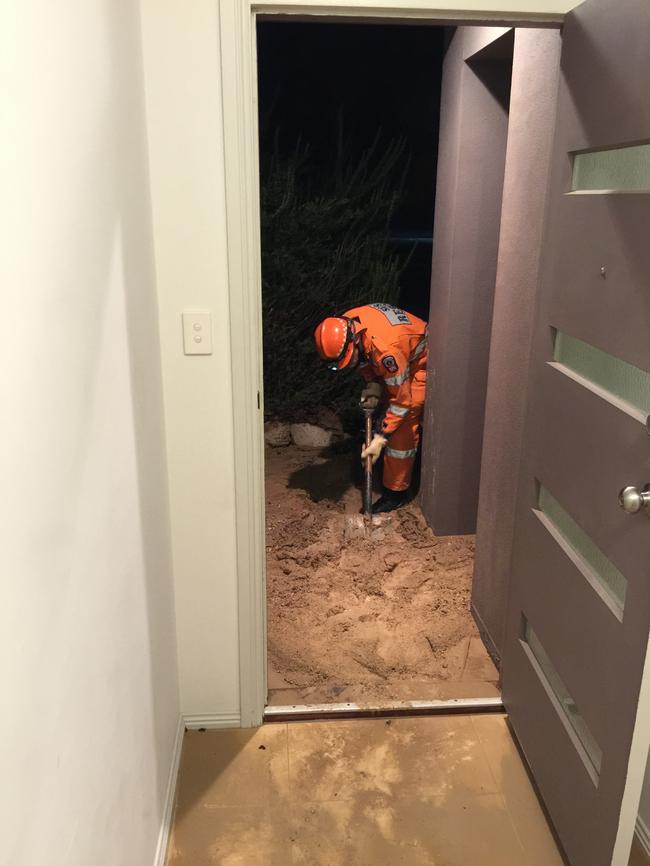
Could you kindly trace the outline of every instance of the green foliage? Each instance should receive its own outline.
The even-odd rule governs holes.
[[[381,143],[379,134],[371,146],[354,161],[340,144],[330,166],[314,166],[308,148],[299,145],[293,154],[285,158],[276,150],[262,167],[261,198],[265,408],[268,416],[291,420],[308,419],[320,405],[340,411],[353,404],[360,389],[358,376],[329,372],[315,353],[312,332],[322,318],[368,302],[397,302],[400,275],[407,262],[388,247],[388,224],[402,191],[405,167],[403,142]]]

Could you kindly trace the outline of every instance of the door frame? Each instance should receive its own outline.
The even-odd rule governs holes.
[[[242,728],[261,725],[266,698],[266,624],[263,401],[261,249],[259,191],[256,24],[258,16],[307,17],[375,21],[417,21],[434,25],[561,27],[564,13],[541,11],[488,12],[463,8],[462,0],[446,4],[455,8],[444,9],[430,0],[328,0],[219,0],[228,267],[228,287],[234,427],[235,499],[238,606],[240,712]],[[502,5],[517,7],[516,0]]]

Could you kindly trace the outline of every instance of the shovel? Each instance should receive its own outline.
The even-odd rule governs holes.
[[[366,517],[372,517],[373,468],[372,459],[369,455],[365,460],[364,467],[363,502],[363,512]],[[372,442],[372,423],[373,409],[364,408],[365,428],[365,444],[367,448]]]
[[[364,481],[362,491],[363,514],[348,515],[345,522],[344,535],[346,541],[361,539],[371,539],[377,541],[382,540],[385,536],[385,528],[380,524],[387,522],[381,520],[380,516],[373,516],[372,511],[373,468],[371,456],[364,459]],[[367,447],[372,442],[372,418],[374,409],[363,408],[365,423],[365,442]]]

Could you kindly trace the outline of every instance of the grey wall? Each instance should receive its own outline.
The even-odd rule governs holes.
[[[475,572],[473,586],[472,606],[483,635],[496,658],[500,657],[504,631],[519,467],[526,402],[526,387],[542,238],[542,227],[556,103],[561,37],[556,30],[518,29],[515,35],[509,124],[494,305],[481,471]]]
[[[507,57],[513,34],[507,28],[461,27],[454,31],[445,56],[443,71],[431,296],[428,387],[423,438],[421,500],[423,512],[437,535],[469,533],[475,531],[491,324],[508,119],[502,98],[511,74]],[[491,57],[478,56],[486,47]]]

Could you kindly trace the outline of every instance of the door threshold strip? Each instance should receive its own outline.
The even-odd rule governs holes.
[[[365,703],[344,703],[266,706],[263,718],[264,723],[316,720],[385,718],[456,714],[501,713],[505,711],[501,697],[492,698],[473,698],[421,701],[390,701],[377,704]]]

